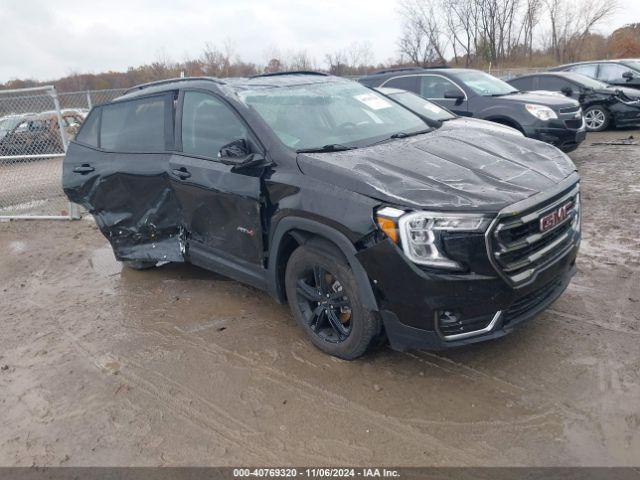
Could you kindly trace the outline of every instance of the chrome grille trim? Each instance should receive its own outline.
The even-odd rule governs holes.
[[[534,281],[538,274],[558,261],[571,251],[579,243],[579,205],[575,204],[579,196],[578,175],[576,174],[566,179],[551,192],[540,194],[507,207],[498,214],[485,233],[485,240],[488,257],[496,272],[513,287],[520,288]],[[574,198],[574,202],[569,205],[568,217],[544,232],[532,232],[533,225],[526,227],[533,222],[539,222],[541,218],[570,201]],[[505,235],[520,235],[519,231],[511,234],[509,231],[519,227],[524,227],[521,237],[504,239]],[[520,217],[518,213],[534,208],[534,210]],[[559,197],[550,202],[548,200],[559,194]],[[537,242],[542,244],[536,248]]]

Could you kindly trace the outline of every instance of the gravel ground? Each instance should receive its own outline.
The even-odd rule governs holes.
[[[0,465],[306,465],[566,465],[639,465],[640,448],[640,146],[590,146],[596,140],[621,138],[639,131],[620,131],[590,136],[582,147],[572,155],[582,175],[584,236],[577,275],[565,294],[546,312],[504,339],[443,353],[417,352],[398,353],[383,347],[352,363],[322,355],[306,341],[287,310],[257,290],[192,266],[171,264],[146,272],[130,271],[115,261],[108,244],[89,220],[74,222],[29,221],[0,223],[0,322]]]

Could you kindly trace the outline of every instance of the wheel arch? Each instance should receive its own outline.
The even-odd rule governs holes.
[[[512,118],[501,115],[492,115],[487,117],[483,118],[483,120],[491,121],[499,124],[508,126],[516,129],[524,134],[524,131],[521,125],[517,121]]]
[[[270,293],[280,303],[286,303],[286,295],[284,289],[284,271],[289,257],[298,246],[305,245],[311,245],[330,255],[339,255],[350,267],[356,280],[360,296],[365,307],[372,311],[378,311],[377,302],[367,274],[355,255],[357,251],[352,243],[344,234],[333,228],[317,221],[298,217],[286,217],[279,221],[271,238],[270,249],[272,253],[269,257],[267,269],[267,282]]]

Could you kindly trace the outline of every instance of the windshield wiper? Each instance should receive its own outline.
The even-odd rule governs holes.
[[[434,128],[430,128],[412,132],[397,132],[384,139],[373,143],[368,146],[371,146],[383,143],[395,139],[405,138],[422,134],[431,132]]]
[[[512,91],[501,93],[496,93],[487,95],[485,96],[494,97],[498,97],[512,94],[519,93],[521,92],[518,90],[512,90]]]
[[[355,149],[356,147],[339,144],[328,144],[321,147],[308,148],[304,149],[299,149],[295,151],[298,153],[302,153],[335,152]]]

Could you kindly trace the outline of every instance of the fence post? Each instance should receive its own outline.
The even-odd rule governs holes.
[[[92,106],[91,93],[88,89],[86,92],[87,105],[89,110],[91,110]]]
[[[66,132],[64,128],[64,123],[62,117],[60,104],[58,96],[54,86],[50,92],[51,97],[52,96],[54,103],[62,145],[64,153],[66,154],[68,147],[68,140],[66,136]],[[78,219],[80,218],[77,205],[72,202],[69,202],[69,217],[72,219]]]

